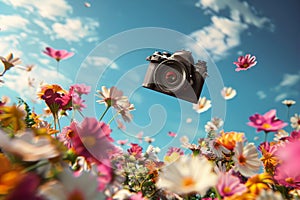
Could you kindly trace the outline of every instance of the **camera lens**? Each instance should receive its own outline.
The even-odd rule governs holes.
[[[186,76],[185,66],[179,62],[175,60],[166,60],[157,66],[153,74],[153,79],[155,84],[162,90],[168,92],[175,92],[179,90],[185,84]]]

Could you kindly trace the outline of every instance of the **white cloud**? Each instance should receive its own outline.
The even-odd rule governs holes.
[[[20,50],[21,43],[19,41],[25,40],[24,39],[28,36],[25,34],[26,35],[22,34],[14,35],[16,34],[12,34],[5,36],[1,36],[0,45],[0,54],[1,56],[5,56],[9,54],[9,53],[13,53],[15,57],[22,57],[23,53]]]
[[[112,69],[119,69],[118,65],[108,58],[106,57],[94,56],[90,56],[84,61],[83,66],[84,67],[92,67],[105,68],[109,66]]]
[[[28,20],[18,15],[0,15],[0,19],[1,29],[6,32],[9,31],[9,32],[17,30],[22,30],[26,29],[29,22]]]
[[[214,0],[199,0],[196,4],[196,6],[202,8],[206,14],[212,15],[211,20],[212,24],[204,27],[190,34],[190,36],[196,40],[198,44],[188,43],[186,48],[194,50],[197,54],[197,45],[204,47],[206,51],[208,51],[209,55],[216,60],[218,60],[226,56],[230,50],[239,45],[241,41],[241,35],[245,30],[249,29],[249,26],[252,25],[258,28],[265,27],[266,23],[269,23],[269,19],[265,17],[259,17],[254,14],[250,6],[246,2],[242,2],[238,0],[228,0],[224,1]],[[220,12],[222,11],[226,11],[229,10],[230,15],[226,16],[224,14],[229,12]]]
[[[260,100],[261,99],[265,99],[267,96],[265,92],[263,91],[257,91],[257,93],[256,93]]]
[[[198,0],[200,1],[195,4],[204,9],[210,9],[217,13],[222,10],[226,9],[227,8],[229,9],[231,14],[231,18],[235,20],[236,21],[242,21],[248,24],[250,24],[260,28],[264,26],[265,24],[269,22],[269,19],[265,17],[259,17],[254,14],[251,8],[248,3],[244,1],[242,2],[238,0],[228,0],[224,1],[214,0]]]
[[[288,94],[286,93],[280,93],[282,94],[278,94],[275,98],[276,103],[277,102],[284,99],[288,97]]]
[[[283,75],[283,79],[280,83],[279,86],[282,87],[287,87],[296,85],[299,81],[300,83],[300,72],[297,74],[285,74]]]
[[[24,70],[16,68],[6,73],[4,77],[6,87],[18,93],[22,98],[29,99],[35,99],[36,94],[38,87],[41,82],[45,83],[54,84],[59,84],[63,86],[69,85],[72,81],[70,79],[63,75],[59,73],[53,68],[53,69],[46,68],[39,66],[35,66],[32,71],[28,73]],[[28,78],[29,80],[29,78],[33,80],[34,84],[34,87],[30,87],[29,84]]]
[[[54,20],[58,17],[65,16],[69,13],[72,13],[72,7],[68,4],[66,0],[54,0],[56,1],[50,0],[44,0],[40,1],[34,0],[3,0],[3,2],[16,8],[20,7],[21,8],[30,12],[31,13],[37,12],[41,17],[49,19]]]
[[[77,42],[84,38],[89,37],[93,37],[95,34],[95,29],[99,27],[99,23],[96,21],[90,18],[77,18],[75,19],[70,18],[66,19],[65,23],[59,23],[59,22],[52,24],[52,28],[54,32],[53,38],[63,39],[70,42]]]
[[[247,28],[247,25],[225,18],[221,17],[214,16],[210,19],[212,19],[212,24],[192,33],[190,36],[197,41],[200,45],[204,47],[213,58],[217,60],[225,56],[228,50],[239,45],[240,43],[240,33]],[[193,44],[189,44],[190,47]]]

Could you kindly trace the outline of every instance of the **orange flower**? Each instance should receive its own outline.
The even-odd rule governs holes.
[[[224,131],[222,131],[221,134],[216,140],[217,143],[222,145],[228,149],[232,151],[235,147],[237,142],[243,142],[244,138],[244,133],[238,132],[230,132],[224,133]]]
[[[0,164],[1,162],[0,169],[0,195],[2,195],[6,194],[16,186],[21,179],[22,178],[21,169],[19,169],[14,166],[12,166],[8,159],[2,154],[0,154]]]
[[[251,193],[258,195],[261,190],[264,189],[268,189],[270,188],[269,184],[273,184],[274,182],[271,175],[267,173],[263,173],[261,174],[257,174],[248,179],[246,183],[245,184],[248,188]]]
[[[16,131],[21,130],[25,128],[25,124],[24,119],[26,114],[27,113],[18,106],[14,105],[12,106],[4,106],[0,107],[0,124],[5,127],[9,126],[10,125],[12,126],[14,131]]]
[[[61,86],[55,84],[49,85],[51,84],[45,84],[47,85],[43,85],[37,95],[38,95],[39,98],[42,99],[42,97],[44,94],[46,90],[51,89],[52,89],[55,94],[57,92],[62,93],[66,93],[68,92],[61,87]]]

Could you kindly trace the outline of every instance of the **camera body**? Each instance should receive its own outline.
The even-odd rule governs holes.
[[[143,87],[162,93],[181,99],[194,103],[197,103],[199,99],[204,83],[205,79],[207,76],[207,67],[205,61],[198,61],[195,65],[191,52],[183,50],[171,54],[167,52],[154,52],[152,55],[147,57],[146,60],[150,61],[143,83]]]

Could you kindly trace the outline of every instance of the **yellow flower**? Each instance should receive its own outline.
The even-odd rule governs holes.
[[[42,97],[44,94],[46,90],[51,89],[52,89],[54,93],[59,92],[59,93],[63,93],[64,94],[68,92],[61,87],[61,86],[55,84],[49,85],[51,84],[45,84],[47,85],[43,85],[37,95],[38,95],[38,97],[42,99]]]
[[[221,134],[216,140],[217,143],[222,145],[227,148],[227,149],[232,150],[235,148],[237,142],[243,142],[244,138],[244,133],[238,132],[230,132],[224,133],[224,131],[222,131]]]
[[[8,159],[2,154],[0,154],[0,164],[1,162],[0,169],[0,195],[4,195],[8,193],[9,193],[9,191],[15,187],[21,179],[22,177],[21,168],[17,168],[14,166],[12,166]]]
[[[257,174],[248,179],[246,183],[244,184],[247,186],[251,193],[252,193],[257,195],[263,189],[270,189],[269,184],[273,184],[272,176],[270,174],[266,173],[261,173],[263,174]]]
[[[11,106],[6,106],[0,107],[0,111],[3,111],[1,112],[0,113],[0,122],[2,126],[6,127],[10,125],[13,127],[14,131],[16,131],[21,130],[25,128],[25,124],[24,119],[26,114],[24,110],[23,110],[19,107],[15,105]]]
[[[224,200],[256,200],[256,195],[253,194],[248,192],[246,192],[240,195],[234,195],[229,197],[225,197]]]

